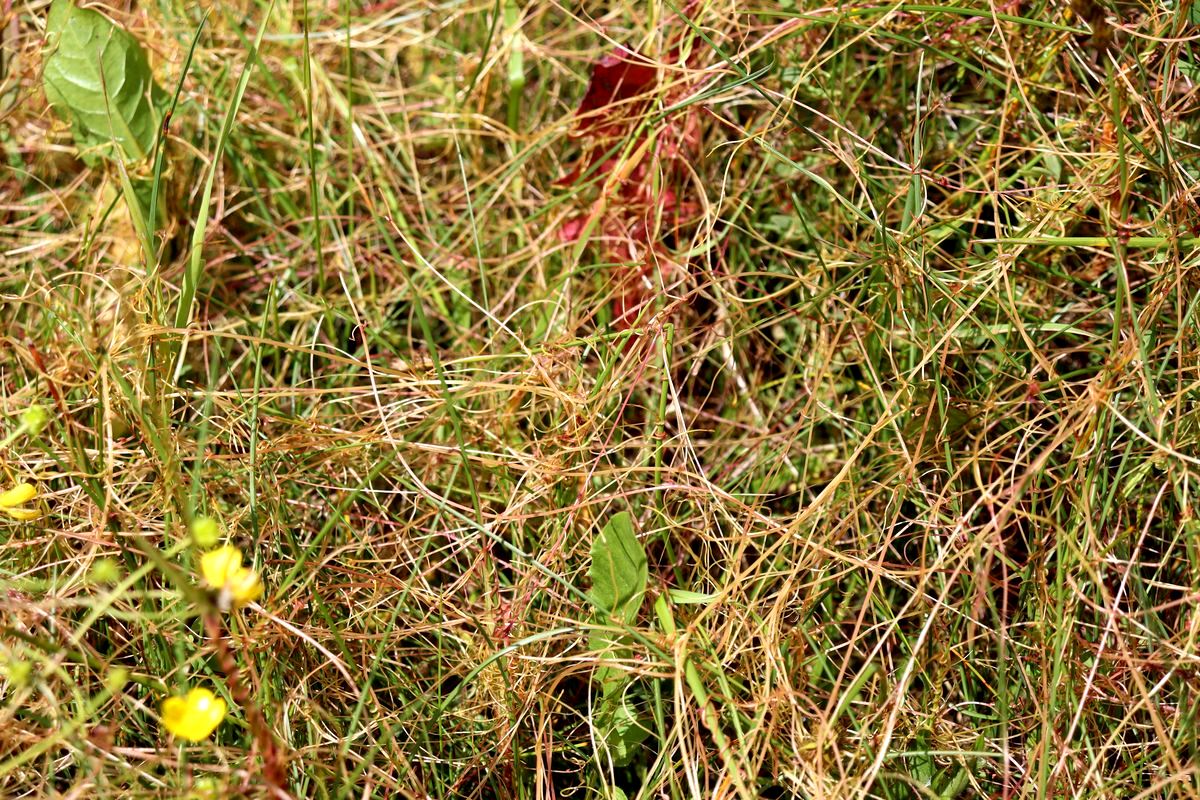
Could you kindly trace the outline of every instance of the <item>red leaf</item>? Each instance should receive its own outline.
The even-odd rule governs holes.
[[[603,152],[601,148],[588,147],[584,154],[575,163],[574,167],[567,173],[554,181],[555,186],[564,186],[577,184],[585,173],[589,173],[589,180],[593,180],[600,176],[606,175],[617,167],[617,159],[608,159],[600,165],[598,169],[593,170],[594,165]]]
[[[653,301],[654,297],[649,277],[654,271],[652,264],[648,261],[641,266],[629,265],[616,268],[613,279],[617,286],[611,302],[611,309],[613,317],[613,326],[618,330],[626,330],[632,328],[645,307]]]
[[[587,91],[577,110],[577,135],[598,135],[621,126],[637,115],[631,105],[640,105],[635,101],[656,86],[658,75],[657,68],[652,62],[622,47],[618,47],[615,51],[602,57],[594,67]]]
[[[584,228],[586,220],[583,216],[578,216],[565,221],[561,226],[558,233],[560,241],[564,243],[574,242],[579,238]]]
[[[583,165],[582,161],[577,161],[572,169],[567,173],[554,181],[552,185],[559,186],[566,186],[571,185],[577,182],[583,170]]]
[[[612,325],[617,330],[627,330],[633,327],[648,299],[646,292],[637,286],[633,286],[627,291],[615,296],[610,304],[613,317]]]

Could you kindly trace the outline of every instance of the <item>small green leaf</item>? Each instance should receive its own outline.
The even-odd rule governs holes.
[[[612,517],[593,541],[589,574],[592,583],[591,600],[601,615],[607,615],[627,625],[633,624],[641,607],[648,579],[648,571],[646,555],[634,531],[629,512],[621,512]]]
[[[901,230],[907,232],[920,217],[923,212],[926,200],[924,184],[920,175],[915,173],[911,176],[909,190],[906,196],[902,217]]]
[[[159,117],[153,103],[164,95],[155,83],[145,54],[134,37],[94,10],[78,8],[71,0],[54,0],[47,19],[47,42],[43,82],[48,101],[72,126],[77,145],[82,149],[98,148],[107,157],[123,156],[128,161],[141,160],[151,151],[158,131]]]
[[[668,593],[672,602],[682,605],[693,604],[706,605],[711,603],[717,599],[718,595],[711,593],[705,593],[676,589],[669,589]]]

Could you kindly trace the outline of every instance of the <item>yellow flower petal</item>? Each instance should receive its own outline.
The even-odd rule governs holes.
[[[40,512],[36,509],[12,508],[0,508],[0,511],[17,520],[24,521],[34,520],[40,516]]]
[[[165,728],[175,737],[195,742],[204,740],[215,730],[226,714],[227,706],[223,699],[215,696],[211,691],[205,688],[193,688],[186,695],[167,698],[162,705],[162,721]]]
[[[263,585],[255,570],[247,568],[239,568],[231,577],[227,584],[234,606],[241,606],[258,599],[263,594]]]
[[[37,497],[37,489],[31,484],[23,482],[0,494],[0,509],[8,509],[23,505]]]
[[[220,606],[225,610],[231,607],[238,607],[260,598],[263,592],[263,585],[256,571],[242,565],[242,553],[237,547],[225,546],[208,552],[201,556],[201,572],[206,583],[212,588],[221,591]]]
[[[201,572],[205,581],[211,588],[218,589],[225,587],[233,576],[241,569],[242,555],[238,548],[231,546],[224,546],[205,553],[201,557]]]

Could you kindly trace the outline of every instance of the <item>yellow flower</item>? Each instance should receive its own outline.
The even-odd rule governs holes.
[[[223,699],[215,696],[211,691],[205,688],[193,688],[186,695],[167,698],[162,705],[162,721],[167,730],[175,737],[194,742],[202,741],[212,733],[225,717],[227,706]]]
[[[263,592],[263,585],[256,571],[250,568],[242,566],[242,553],[237,547],[227,545],[205,553],[201,557],[201,571],[206,584],[220,592],[220,603],[223,608],[239,607],[259,598]]]
[[[40,514],[36,508],[24,508],[25,505],[37,497],[37,489],[31,484],[23,482],[0,494],[0,511],[17,520],[26,521],[37,518]]]

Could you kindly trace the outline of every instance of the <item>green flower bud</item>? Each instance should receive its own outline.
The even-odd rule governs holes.
[[[33,671],[33,666],[30,662],[15,658],[7,661],[3,666],[3,672],[6,679],[15,687],[23,687],[29,684]]]
[[[32,435],[38,435],[46,426],[50,420],[49,412],[43,406],[37,405],[32,405],[23,411],[20,418],[21,423],[27,432]]]
[[[221,792],[221,786],[214,778],[208,777],[194,779],[190,793],[186,796],[186,800],[216,800],[223,796]]]
[[[105,677],[105,685],[110,693],[115,694],[121,690],[127,683],[129,679],[129,670],[123,667],[111,667]]]
[[[116,584],[121,578],[122,573],[120,564],[114,559],[109,557],[104,557],[96,560],[93,564],[89,572],[89,581],[95,584]]]
[[[194,544],[201,549],[209,549],[213,547],[219,542],[222,533],[219,523],[207,516],[200,516],[193,521],[190,528],[191,537]]]

